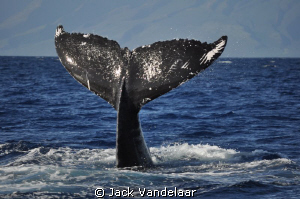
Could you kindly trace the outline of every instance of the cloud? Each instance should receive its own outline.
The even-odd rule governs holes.
[[[75,12],[77,12],[81,10],[85,4],[85,2],[84,2],[78,6],[74,11]]]
[[[31,13],[36,9],[40,7],[41,6],[42,0],[33,0],[35,1],[31,1],[31,3],[29,3],[27,7],[26,7],[20,12],[19,13],[8,18],[0,24],[0,29],[8,29],[13,27],[21,23],[26,21]]]
[[[30,34],[36,33],[42,30],[46,27],[46,25],[42,25],[37,27],[24,32],[16,34],[16,35],[13,36],[15,37],[24,36]]]

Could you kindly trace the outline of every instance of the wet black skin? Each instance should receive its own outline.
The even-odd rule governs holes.
[[[125,167],[138,166],[149,167],[153,165],[153,164],[148,148],[145,143],[139,119],[139,109],[135,107],[130,98],[127,91],[125,80],[122,87],[121,95],[118,108],[117,125],[116,150],[117,167]]]
[[[130,167],[134,166],[149,167],[154,166],[149,151],[144,139],[138,115],[143,105],[166,93],[192,78],[213,63],[222,53],[225,48],[227,41],[226,35],[213,43],[209,44],[194,40],[185,40],[183,39],[159,42],[150,45],[137,48],[131,51],[127,48],[121,48],[117,42],[97,35],[74,33],[71,34],[64,31],[62,26],[58,26],[56,31],[55,42],[56,50],[62,64],[71,75],[80,83],[99,96],[107,101],[117,112],[116,158],[117,162],[117,167]]]

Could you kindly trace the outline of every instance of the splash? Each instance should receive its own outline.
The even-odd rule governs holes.
[[[293,179],[298,178],[300,175],[293,171],[295,166],[294,162],[288,159],[273,155],[274,159],[270,158],[272,155],[266,151],[258,150],[250,152],[240,152],[233,149],[225,149],[218,146],[214,146],[206,144],[200,144],[176,143],[165,146],[151,147],[150,151],[156,167],[148,170],[132,169],[128,170],[115,168],[115,149],[73,149],[69,147],[50,148],[38,146],[30,149],[28,143],[20,144],[8,144],[0,145],[3,156],[10,155],[16,151],[22,151],[21,155],[17,156],[7,164],[0,166],[0,194],[25,193],[32,193],[38,190],[42,197],[50,193],[53,195],[57,193],[79,194],[83,198],[87,195],[93,196],[94,189],[100,186],[107,190],[111,187],[122,187],[127,186],[132,188],[139,187],[147,187],[153,189],[159,189],[167,184],[172,184],[172,186],[179,186],[183,183],[191,184],[195,181],[206,184],[223,183],[225,187],[245,182],[253,177],[263,177],[263,173],[281,177],[275,179],[277,184],[282,183],[293,183]],[[266,180],[272,181],[274,179],[268,178]]]
[[[178,144],[180,143],[174,143],[176,144],[166,146],[162,146],[158,148],[150,148],[150,150],[153,155],[154,161],[158,164],[167,162],[178,161],[191,161],[195,160],[202,161],[215,161],[228,160],[234,157],[234,156],[240,152],[238,152],[232,149],[223,149],[217,146],[205,145],[199,144],[195,145],[186,143]]]

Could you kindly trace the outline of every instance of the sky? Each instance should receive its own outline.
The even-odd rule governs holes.
[[[22,0],[0,0],[0,56],[56,56],[54,42],[55,28],[61,24],[67,32],[91,33],[103,36],[116,41],[123,47],[128,47],[132,49],[159,41],[181,38],[193,39],[211,43],[224,35],[228,35],[228,43],[222,57],[300,57],[300,0],[253,0],[249,1],[233,0],[111,0]]]

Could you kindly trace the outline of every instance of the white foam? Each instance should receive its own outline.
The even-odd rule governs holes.
[[[163,146],[159,148],[150,148],[151,153],[153,153],[153,156],[154,162],[159,163],[170,161],[187,160],[185,161],[192,160],[196,160],[207,161],[212,160],[217,161],[229,159],[238,153],[240,153],[232,149],[223,149],[217,146],[204,145],[198,144],[196,145],[185,143],[181,144],[176,144],[167,146]]]
[[[280,166],[284,164],[293,164],[293,161],[285,158],[278,158],[280,159],[266,160],[259,160],[248,162],[243,163],[235,164],[235,166],[241,168],[246,169],[263,168],[263,169],[266,168],[271,167]]]
[[[94,186],[114,187],[123,186],[149,186],[154,184],[159,181],[164,181],[167,183],[179,183],[200,180],[203,182],[230,184],[254,178],[266,176],[267,181],[274,171],[279,172],[281,178],[285,181],[290,179],[294,180],[299,174],[285,173],[284,169],[289,167],[290,164],[295,164],[291,160],[284,158],[269,160],[256,160],[269,152],[261,150],[256,150],[252,152],[239,152],[233,149],[227,149],[206,144],[200,144],[176,143],[165,146],[151,147],[150,150],[154,162],[158,167],[151,169],[146,172],[137,170],[124,170],[115,168],[115,148],[107,149],[74,149],[67,147],[53,148],[46,152],[44,148],[37,148],[29,150],[27,154],[17,157],[10,165],[0,166],[0,194],[11,193],[19,191],[22,192],[45,191],[54,192],[70,192],[77,193],[80,189],[88,190]],[[279,177],[274,180],[278,181]]]
[[[115,149],[84,149],[78,150],[67,147],[66,148],[50,149],[47,153],[43,154],[40,152],[40,148],[36,148],[31,150],[26,154],[20,157],[8,165],[11,165],[9,166],[18,165],[36,164],[43,165],[55,165],[59,164],[65,166],[79,166],[77,165],[92,166],[86,162],[92,163],[91,162],[101,166],[107,166],[114,165],[115,161]]]

